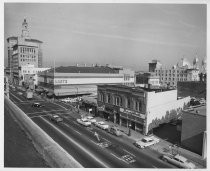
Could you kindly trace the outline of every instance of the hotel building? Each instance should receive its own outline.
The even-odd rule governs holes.
[[[176,65],[169,69],[163,68],[161,63],[157,60],[153,60],[151,61],[153,62],[149,63],[149,72],[155,72],[156,76],[159,76],[161,85],[176,86],[178,81],[184,82],[182,81],[199,81],[199,69],[197,64],[198,62],[197,57],[192,68],[188,61],[184,58],[182,58],[180,62]]]

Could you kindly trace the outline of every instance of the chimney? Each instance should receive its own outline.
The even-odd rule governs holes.
[[[92,67],[95,67],[95,64],[92,64]]]
[[[86,64],[84,64],[84,67],[86,67]]]
[[[77,62],[76,66],[78,67],[79,65]]]

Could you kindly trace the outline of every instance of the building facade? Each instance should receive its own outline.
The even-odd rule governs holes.
[[[122,85],[98,85],[98,97],[97,102],[98,104],[99,116],[103,117],[115,123],[123,126],[128,127],[136,131],[144,134],[148,134],[152,129],[159,126],[159,124],[167,122],[179,116],[182,109],[187,106],[190,100],[190,96],[185,98],[177,100],[177,90],[169,90],[165,91],[161,90],[155,90],[136,87],[130,87]]]
[[[193,64],[193,66],[190,65],[188,61],[184,58],[182,58],[182,60],[176,65],[169,69],[165,68],[163,68],[161,63],[157,60],[153,60],[150,64],[149,62],[149,70],[150,72],[154,72],[156,75],[160,77],[160,83],[163,85],[173,86],[177,86],[177,82],[180,81],[182,82],[187,81],[199,81],[199,70],[197,62]]]
[[[26,85],[32,77],[34,84],[34,85],[38,85],[38,73],[42,72],[46,70],[48,70],[51,68],[40,68],[33,66],[35,65],[29,64],[27,65],[23,65],[21,68],[20,74],[21,78],[21,81],[25,83]]]
[[[17,84],[20,84],[21,78],[20,80],[21,74],[20,76],[21,68],[22,66],[31,64],[38,68],[38,67],[42,67],[42,47],[41,47],[43,42],[39,40],[33,39],[30,37],[28,28],[28,24],[25,18],[22,24],[22,33],[20,37],[11,37],[7,38],[8,46],[8,66],[10,69],[10,75],[13,82]]]
[[[97,85],[104,84],[122,84],[130,86],[134,86],[134,71],[128,69],[118,68],[114,68],[106,66],[93,66],[89,67],[85,66],[70,66],[68,67],[56,67],[58,68],[48,70],[38,74],[38,84],[41,88],[42,87],[52,93],[56,96],[60,96],[77,95],[82,94],[80,95],[89,94],[97,94]]]
[[[183,111],[182,120],[181,140],[181,145],[190,150],[198,154],[203,156],[203,158],[206,158],[207,139],[206,138],[206,106],[195,106]]]

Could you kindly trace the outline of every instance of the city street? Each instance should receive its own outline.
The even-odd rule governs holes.
[[[26,113],[32,120],[50,136],[62,147],[70,154],[79,162],[85,167],[94,168],[100,167],[117,168],[125,168],[129,167],[138,168],[169,168],[173,166],[166,163],[159,159],[159,155],[151,150],[147,149],[142,150],[138,149],[132,144],[121,137],[116,137],[108,133],[93,126],[86,128],[80,125],[76,122],[76,118],[80,117],[78,113],[73,113],[69,105],[55,102],[53,103],[44,101],[39,99],[35,100],[27,101],[25,97],[16,93],[22,91],[20,90],[15,91],[10,90],[10,99]],[[64,120],[63,122],[57,124],[51,121],[49,117],[52,114],[57,114],[61,116]],[[39,102],[46,107],[38,108],[31,107],[32,102]],[[99,142],[94,135],[95,131],[99,134],[100,140]]]

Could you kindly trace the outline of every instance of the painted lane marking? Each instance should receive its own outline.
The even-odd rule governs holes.
[[[69,110],[68,109],[56,103],[53,103],[52,101],[52,103],[61,107],[65,109],[65,110]]]
[[[101,164],[103,167],[110,168],[110,166],[105,164],[104,162],[100,160],[96,157],[88,150],[86,149],[77,142],[71,138],[65,133],[63,132],[58,128],[51,123],[47,120],[45,118],[41,117],[42,119],[52,127],[58,132],[62,135],[67,139],[70,141],[76,146],[81,149],[92,158],[97,162]]]
[[[124,149],[123,150],[129,154],[134,157],[137,157],[135,155],[128,151]]]
[[[63,110],[52,110],[48,111],[44,110],[46,111],[35,112],[31,113],[25,113],[28,115],[35,114],[38,113],[36,114],[41,113],[46,112],[44,113],[53,112],[60,111],[61,112]]]
[[[97,143],[92,140],[89,141],[93,142],[96,146],[97,145],[99,144]]]
[[[46,116],[50,116],[50,114],[46,114],[48,115],[44,115],[32,116],[30,117],[29,115],[29,118],[33,118]]]
[[[62,124],[72,129],[74,130],[72,131],[74,131],[80,135],[83,135],[78,131],[74,129],[74,128],[69,126],[68,124],[64,123]]]
[[[120,157],[130,163],[132,163],[136,161],[131,155],[123,155],[125,156]]]
[[[101,138],[110,143],[112,143],[110,141],[105,138]]]
[[[120,160],[126,163],[126,164],[130,164],[129,163],[121,158],[120,158],[114,154],[112,153],[110,153],[110,154],[119,160]]]
[[[21,102],[25,102],[23,101],[13,94],[11,92],[10,95],[11,95],[17,99]]]
[[[158,168],[153,165],[152,166],[154,168]]]

